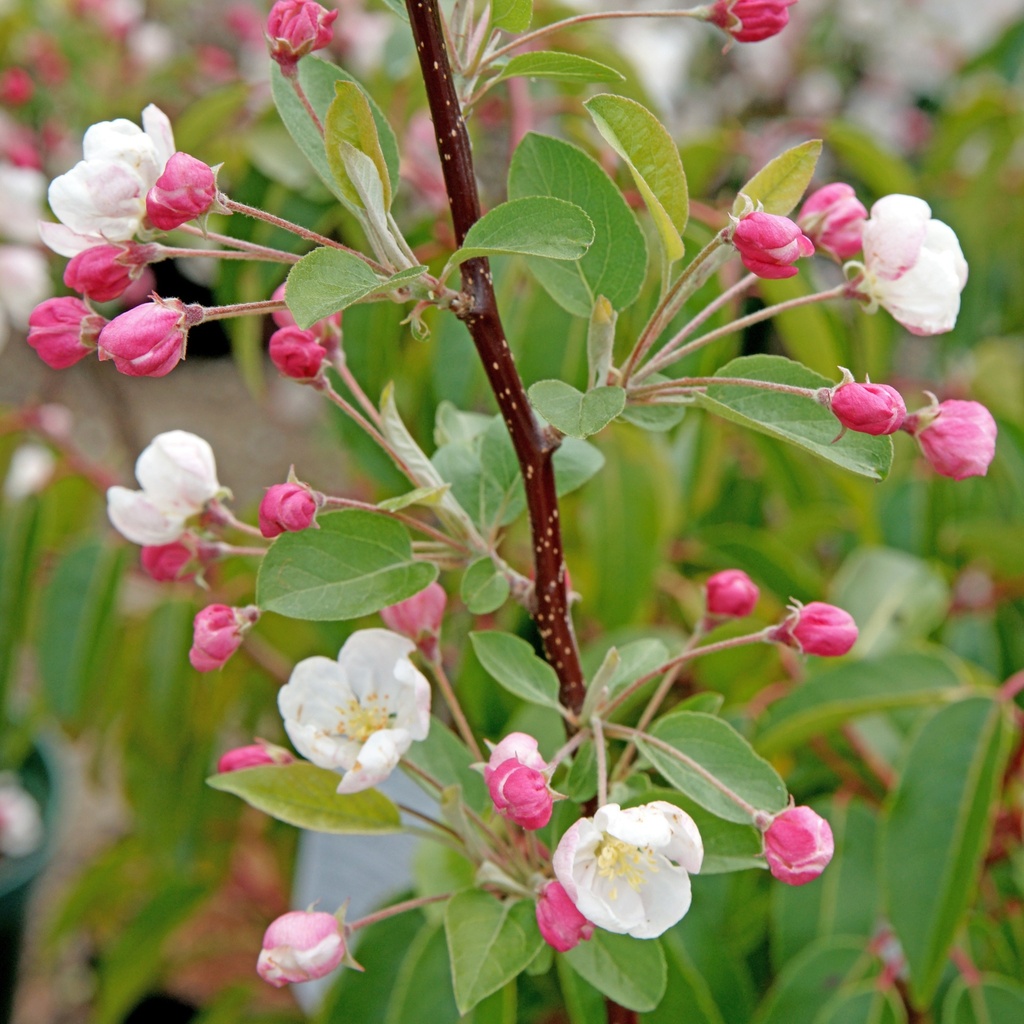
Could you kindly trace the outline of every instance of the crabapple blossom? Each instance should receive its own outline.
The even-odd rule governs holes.
[[[548,765],[539,752],[537,739],[531,735],[520,732],[512,732],[495,745],[486,740],[490,753],[489,763],[484,769],[485,781],[489,770],[493,770],[510,758],[515,758],[522,764],[540,771],[546,770]]]
[[[931,217],[931,209],[925,201],[913,196],[894,194],[882,198],[874,204],[863,229],[863,264],[849,264],[852,269],[862,268],[862,278],[854,281],[854,286],[869,303],[869,310],[882,306],[912,334],[933,335],[953,330],[960,307],[960,295],[968,278],[968,267],[955,233],[948,225]]]
[[[289,482],[270,486],[262,499],[258,512],[259,529],[265,538],[273,538],[285,532],[297,532],[315,525],[315,517],[318,506],[317,499],[309,487],[297,482]]]
[[[857,198],[853,187],[845,183],[836,182],[814,191],[804,202],[796,222],[818,249],[842,261],[850,258],[861,250],[863,227],[868,211]]]
[[[98,343],[100,359],[112,359],[118,372],[131,376],[162,377],[169,373],[185,355],[188,329],[202,320],[202,307],[194,304],[186,305],[175,299],[154,299],[154,301],[135,306],[111,320],[101,331]]]
[[[689,874],[699,872],[703,859],[703,844],[696,824],[687,813],[667,801],[655,801],[625,810],[613,802],[600,807],[592,818],[581,818],[564,833],[552,858],[555,875],[580,913],[599,928],[639,938],[656,938],[686,915],[692,898]]]
[[[412,640],[431,661],[437,654],[437,642],[447,601],[447,596],[442,586],[435,581],[422,590],[401,602],[381,609],[381,618],[388,628]]]
[[[813,242],[805,236],[795,222],[786,217],[753,210],[739,218],[731,238],[746,268],[759,277],[767,279],[782,279],[794,276],[799,272],[793,264],[800,258],[812,255],[815,251]]]
[[[844,429],[877,436],[892,434],[900,428],[906,416],[906,408],[901,395],[889,385],[856,382],[850,373],[844,369],[844,380],[828,392],[828,405]]]
[[[118,485],[107,489],[108,515],[115,528],[127,539],[141,545],[164,545],[177,540],[184,531],[185,520],[199,512],[223,490],[218,481],[212,447],[203,439],[186,431],[174,430],[156,436],[138,458],[134,471],[142,489],[135,492]]]
[[[34,309],[29,317],[28,343],[45,363],[55,369],[66,369],[95,351],[98,338],[106,319],[93,311],[78,298],[64,296],[45,300]]]
[[[193,629],[193,643],[189,653],[189,661],[197,671],[206,672],[222,668],[241,644],[245,634],[259,618],[259,609],[253,605],[241,609],[219,604],[214,604],[201,609],[194,618]]]
[[[281,916],[271,923],[264,935],[257,965],[259,976],[275,987],[282,987],[286,984],[309,981],[323,977],[339,966],[345,957],[346,945],[342,927],[335,916],[326,912],[308,911],[292,911]]]
[[[567,952],[583,941],[591,939],[595,926],[581,914],[567,894],[562,884],[557,881],[550,881],[540,891],[536,905],[536,916],[538,927],[546,943],[559,952]]]
[[[173,134],[169,120],[159,108],[150,103],[142,113],[142,128],[127,119],[100,122],[88,128],[83,139],[83,159],[70,170],[51,181],[48,193],[51,209],[61,223],[73,233],[86,236],[96,236],[108,242],[124,241],[133,237],[141,227],[146,213],[146,194],[157,180],[174,151]]]
[[[550,821],[553,808],[553,800],[546,776],[540,770],[523,764],[515,757],[510,757],[495,767],[485,766],[484,776],[495,809],[503,816],[527,830],[535,830],[544,826]]]
[[[853,617],[845,610],[823,602],[811,602],[805,605],[795,602],[790,616],[772,632],[771,639],[797,648],[804,653],[828,657],[845,655],[857,641],[858,629]]]
[[[798,0],[715,0],[710,9],[708,20],[731,35],[739,42],[757,42],[778,34],[789,22],[788,8]]]
[[[320,344],[317,337],[312,331],[302,329],[297,326],[287,326],[278,329],[271,336],[268,350],[271,361],[283,376],[300,381],[309,381],[318,377],[327,352]]]
[[[771,874],[777,879],[789,885],[802,885],[818,877],[831,860],[834,852],[834,839],[829,823],[808,806],[792,806],[773,817],[764,834],[764,852]]]
[[[705,582],[706,600],[706,609],[709,616],[728,618],[739,618],[749,616],[753,611],[759,597],[759,589],[744,571],[737,569],[727,569],[713,575]]]
[[[284,67],[292,66],[304,55],[329,45],[333,34],[332,25],[339,13],[337,9],[330,11],[311,0],[278,0],[269,11],[267,22],[267,34],[272,58]]]
[[[175,152],[168,161],[163,171],[146,194],[146,209],[149,222],[161,230],[171,230],[206,213],[214,206],[218,194],[214,170],[201,161],[183,152]]]
[[[987,408],[978,402],[959,400],[947,400],[940,403],[933,400],[932,405],[909,415],[902,427],[916,439],[924,456],[939,474],[959,480],[972,476],[984,476],[994,456],[997,433],[996,423]]]
[[[426,739],[430,723],[430,684],[408,658],[416,646],[409,640],[386,629],[367,629],[354,632],[343,645],[336,660],[316,655],[297,663],[287,684],[279,690],[278,704],[289,736],[298,751],[316,765],[344,772],[337,792],[352,793],[371,788],[387,778],[414,741]]]

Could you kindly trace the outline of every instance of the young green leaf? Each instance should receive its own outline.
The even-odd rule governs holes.
[[[503,986],[525,969],[539,952],[543,942],[536,924],[534,905],[532,900],[500,901],[490,894],[479,890],[469,890],[455,895],[448,904],[445,916],[445,924],[456,1002],[461,1013],[466,1014],[483,999]]]
[[[525,31],[531,23],[533,10],[533,0],[493,0],[491,7],[492,27],[504,30],[510,33],[519,33]]]
[[[613,68],[592,59],[561,51],[537,51],[513,56],[502,69],[499,80],[514,77],[542,78],[574,82],[610,82],[624,80],[624,76]]]
[[[374,789],[348,795],[336,793],[339,777],[337,773],[306,762],[298,762],[282,765],[265,765],[217,774],[206,780],[212,788],[235,794],[257,809],[291,825],[324,833],[369,835],[400,832],[402,827],[397,807],[386,796]]]
[[[724,384],[710,386],[698,399],[699,404],[715,414],[759,432],[788,442],[845,469],[870,479],[881,480],[888,474],[893,455],[892,440],[886,436],[878,437],[851,431],[833,444],[840,427],[833,414],[810,397],[782,393],[758,388]],[[831,386],[835,383],[799,364],[780,356],[757,355],[736,358],[716,372],[715,376],[752,379],[813,389]]]
[[[324,122],[324,143],[329,167],[344,196],[354,205],[362,206],[359,194],[351,181],[342,154],[342,143],[348,143],[371,159],[378,170],[383,190],[385,209],[390,209],[392,198],[392,186],[389,171],[381,146],[375,121],[367,97],[362,88],[353,82],[338,80],[335,84],[335,97],[329,105]]]
[[[574,261],[580,259],[594,240],[594,226],[589,217],[580,207],[571,202],[544,196],[532,196],[503,203],[491,209],[472,225],[465,238],[462,247],[451,256],[442,276],[446,276],[451,268],[473,258],[500,254],[537,256],[555,260]]]
[[[386,292],[384,280],[376,275],[359,256],[334,247],[322,246],[311,251],[290,269],[286,285],[286,302],[299,327],[308,328],[318,321],[376,292]]]
[[[623,388],[616,386],[601,386],[584,393],[561,380],[545,380],[533,384],[529,389],[529,398],[537,412],[562,433],[575,438],[584,438],[600,431],[624,409],[626,395]]]
[[[643,1013],[654,1009],[662,999],[667,982],[667,966],[660,943],[656,940],[643,940],[596,929],[592,938],[561,955],[579,975],[610,999],[627,1009]]]
[[[472,563],[466,570],[461,585],[461,597],[467,608],[473,614],[488,614],[497,610],[509,596],[510,585],[506,576],[498,572],[490,558],[480,558]]]
[[[578,147],[551,137],[528,133],[516,150],[509,169],[508,193],[511,200],[531,196],[552,196],[576,204],[586,211],[594,225],[595,237],[585,256],[575,263],[560,263],[534,257],[527,257],[528,264],[540,283],[560,305],[574,315],[589,318],[597,297],[603,295],[617,311],[627,307],[637,298],[646,276],[647,256],[646,241],[635,216],[618,189],[599,165]]]
[[[910,970],[910,992],[915,1005],[923,1008],[932,1000],[945,967],[948,951],[974,893],[992,825],[993,802],[1008,752],[1006,710],[998,701],[978,695],[944,707],[927,721],[912,744],[897,787],[890,795],[884,813],[882,839],[882,870],[889,918],[902,945]]]
[[[765,212],[778,215],[788,215],[799,202],[811,181],[822,149],[822,140],[810,140],[791,148],[769,162],[742,187],[733,209],[733,214],[739,214],[743,209],[742,195],[748,196],[755,204],[760,202]]]
[[[558,679],[553,667],[536,655],[531,645],[526,641],[513,635],[496,631],[469,633],[475,653],[481,664],[505,689],[529,702],[562,711],[558,698]]]
[[[437,567],[413,558],[410,536],[402,524],[386,516],[361,510],[350,509],[321,515],[318,520],[319,529],[284,534],[277,538],[265,556],[257,578],[257,602],[261,608],[290,617],[318,621],[344,620],[364,616],[418,593],[437,577]]]
[[[592,98],[584,104],[602,136],[626,163],[655,223],[668,261],[675,262],[684,255],[683,235],[689,215],[687,183],[679,151],[668,132],[652,113],[636,101],[616,95],[604,94]]]

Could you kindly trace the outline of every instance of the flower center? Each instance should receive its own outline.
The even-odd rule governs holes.
[[[650,848],[641,848],[606,834],[604,839],[595,850],[599,876],[609,880],[624,878],[629,886],[637,892],[642,885],[647,872],[655,872],[659,869]],[[608,894],[611,899],[617,899],[617,887],[613,885],[609,890]]]
[[[386,704],[378,695],[372,694],[366,698],[365,707],[355,699],[350,700],[347,705],[338,708],[340,719],[336,732],[363,744],[373,733],[389,727],[393,717]]]

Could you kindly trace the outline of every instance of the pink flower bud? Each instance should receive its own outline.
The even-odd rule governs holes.
[[[254,606],[235,608],[220,604],[214,604],[204,608],[195,616],[193,644],[189,652],[189,660],[196,671],[207,672],[221,668],[240,645],[244,634],[259,618],[259,610]]]
[[[812,602],[806,605],[797,604],[790,616],[772,632],[770,639],[796,647],[804,653],[828,657],[845,655],[856,642],[858,634],[857,624],[849,613],[835,606],[821,602]]]
[[[831,410],[844,428],[876,436],[892,434],[900,428],[906,416],[906,408],[900,393],[886,384],[858,383],[851,378],[831,389],[829,401]]]
[[[489,771],[495,769],[504,762],[511,758],[515,758],[522,764],[540,771],[545,771],[548,767],[547,763],[539,753],[537,739],[530,735],[520,732],[514,732],[509,734],[496,745],[486,743],[491,751],[488,764],[484,769],[484,775],[486,780]]]
[[[712,616],[732,618],[740,618],[750,615],[756,606],[759,596],[759,590],[747,574],[738,569],[728,569],[715,574],[708,579],[705,585],[707,613]]]
[[[183,152],[175,152],[168,161],[163,171],[146,195],[146,211],[150,223],[162,230],[171,230],[206,213],[214,204],[217,194],[216,180],[213,170],[203,162]]]
[[[46,364],[55,369],[66,369],[95,350],[98,338],[105,323],[105,318],[95,313],[80,299],[72,297],[59,297],[45,300],[36,307],[29,316],[28,343]]]
[[[63,275],[65,285],[83,294],[92,301],[105,302],[121,296],[132,282],[141,275],[143,265],[131,265],[124,260],[128,250],[122,246],[98,245],[82,250],[70,260]]]
[[[867,217],[867,210],[856,197],[854,189],[846,183],[833,183],[817,190],[806,199],[796,222],[819,249],[841,261],[851,258],[861,249],[864,224]]]
[[[185,355],[188,327],[201,320],[202,308],[198,306],[186,306],[176,299],[156,299],[126,311],[107,323],[100,334],[99,341],[100,358],[113,360],[118,371],[131,376],[161,377],[170,372]]]
[[[189,581],[195,577],[196,554],[190,547],[180,541],[175,541],[167,544],[143,546],[141,550],[141,563],[143,568],[150,577],[159,582]]]
[[[798,0],[715,0],[711,8],[709,20],[741,42],[754,42],[761,41],[777,34],[788,24],[789,16],[788,8]]]
[[[260,531],[265,538],[273,538],[285,532],[295,532],[307,529],[314,524],[317,507],[317,502],[312,492],[307,486],[297,483],[285,483],[271,486],[267,491],[259,507],[258,518]]]
[[[389,629],[412,640],[429,659],[436,655],[437,643],[447,599],[444,589],[436,582],[432,582],[428,587],[402,602],[381,609],[381,618]]]
[[[280,328],[272,334],[269,343],[269,355],[272,362],[282,375],[296,380],[307,381],[315,379],[320,372],[326,353],[313,333],[295,326]]]
[[[275,987],[321,978],[337,968],[344,958],[346,950],[345,940],[339,921],[330,913],[309,911],[292,911],[277,918],[265,931],[256,969],[260,977]]]
[[[916,438],[924,456],[939,474],[959,480],[972,476],[984,476],[994,456],[997,431],[996,423],[986,407],[974,401],[947,400],[907,416],[902,428]]]
[[[222,773],[240,770],[252,767],[293,763],[295,759],[290,753],[282,748],[264,743],[257,743],[228,750],[220,757],[217,764],[217,772]]]
[[[768,279],[781,279],[795,276],[798,271],[794,264],[798,258],[812,255],[815,251],[813,242],[803,234],[797,224],[786,217],[755,211],[740,218],[735,228],[732,240],[745,267],[757,276]]]
[[[583,916],[573,903],[560,882],[551,880],[541,891],[536,906],[536,917],[539,929],[545,941],[557,951],[564,952],[572,949],[582,941],[588,940],[592,937],[595,926]]]
[[[271,57],[283,67],[294,65],[302,56],[328,45],[332,37],[332,25],[339,13],[338,9],[330,11],[310,0],[278,0],[270,10],[267,22],[267,33]]]
[[[523,764],[516,758],[510,758],[496,767],[485,769],[485,780],[496,810],[502,815],[527,830],[536,830],[546,825],[550,820],[553,808],[553,800],[546,778],[542,772]]]
[[[764,834],[764,853],[771,873],[776,879],[793,886],[806,884],[819,876],[831,860],[834,852],[834,839],[829,823],[807,806],[795,806],[784,810],[773,819]]]

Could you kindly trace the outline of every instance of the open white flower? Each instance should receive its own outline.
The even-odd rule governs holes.
[[[142,113],[143,128],[125,119],[96,123],[87,130],[83,139],[83,159],[70,170],[52,181],[47,192],[51,208],[59,220],[76,235],[101,237],[109,242],[130,240],[137,232],[146,213],[145,195],[156,181],[174,150],[173,134],[167,116],[151,103]]]
[[[287,732],[297,750],[316,765],[345,772],[338,787],[338,793],[353,793],[373,787],[387,778],[414,741],[426,739],[430,725],[430,684],[409,659],[415,643],[387,629],[367,629],[354,632],[343,645],[336,661],[319,655],[297,663],[287,684],[279,692],[278,704]]]
[[[173,542],[184,532],[186,519],[200,511],[223,490],[218,481],[213,449],[204,439],[185,431],[176,430],[157,435],[137,459],[135,473],[142,490],[133,491],[118,485],[107,489],[108,515],[112,524],[126,539],[142,545],[159,545]]]
[[[863,229],[863,281],[860,286],[871,303],[882,306],[910,332],[919,335],[933,335],[953,330],[960,307],[960,295],[968,278],[968,267],[955,233],[947,224],[931,218],[931,209],[925,201],[913,196],[894,194],[882,198],[874,204]]]
[[[643,938],[657,938],[685,915],[691,903],[690,873],[698,873],[703,859],[703,845],[697,826],[688,814],[667,801],[656,801],[623,811],[618,804],[607,804],[598,809],[594,817],[580,819],[563,835],[553,856],[554,873],[579,911],[595,925],[608,931]]]

